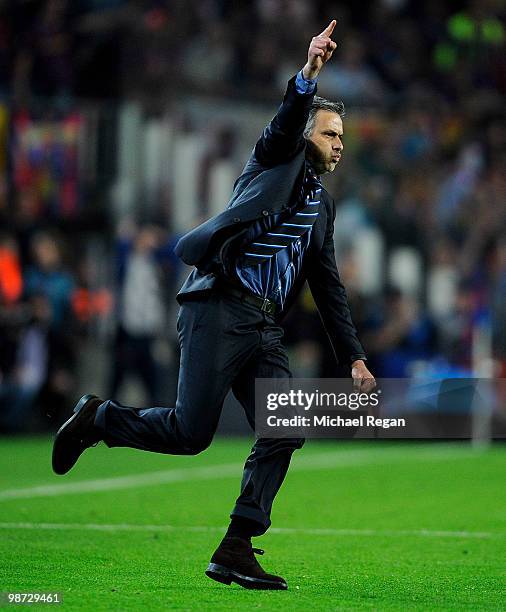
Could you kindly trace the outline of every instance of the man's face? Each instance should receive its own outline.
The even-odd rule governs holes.
[[[343,133],[343,125],[341,117],[335,112],[324,110],[318,110],[315,119],[315,123],[312,132],[307,138],[307,157],[313,166],[318,175],[333,171],[341,158],[343,147],[342,139]]]

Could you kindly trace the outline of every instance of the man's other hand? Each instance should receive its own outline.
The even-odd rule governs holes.
[[[353,362],[351,371],[353,382],[353,387],[355,391],[363,392],[367,393],[371,391],[376,387],[376,383],[375,379],[366,366],[363,360],[357,360]]]
[[[308,59],[306,64],[303,69],[303,75],[305,79],[316,79],[323,66],[331,57],[337,46],[335,42],[331,40],[331,36],[336,24],[336,20],[332,20],[325,30],[311,40],[308,52]]]

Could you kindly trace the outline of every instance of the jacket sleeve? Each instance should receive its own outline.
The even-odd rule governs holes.
[[[367,359],[364,350],[357,336],[357,332],[352,320],[345,289],[340,279],[336,264],[333,235],[334,221],[328,223],[327,229],[322,249],[310,269],[307,280],[324,326],[337,359],[344,365],[349,365],[357,359]]]
[[[310,94],[302,94],[297,92],[295,84],[296,77],[294,76],[289,81],[283,101],[275,116],[265,128],[255,147],[254,151],[256,160],[263,166],[271,167],[289,161],[305,146],[303,134],[307,122],[312,101],[316,92],[316,86]]]

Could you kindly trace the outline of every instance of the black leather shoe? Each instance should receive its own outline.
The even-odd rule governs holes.
[[[251,589],[284,590],[288,588],[286,581],[281,577],[266,573],[255,558],[254,553],[262,555],[264,551],[253,547],[249,541],[238,537],[226,536],[213,555],[206,571],[206,575],[216,581],[229,585],[234,582],[245,588]]]
[[[52,455],[52,466],[55,473],[61,475],[65,474],[73,467],[84,450],[97,444],[102,438],[99,430],[94,424],[97,409],[103,400],[93,395],[84,395],[76,405],[73,411],[74,414],[62,425],[55,436]]]

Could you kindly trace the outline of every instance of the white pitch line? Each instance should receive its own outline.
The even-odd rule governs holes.
[[[415,530],[347,529],[316,528],[270,528],[269,533],[284,535],[288,535],[343,536],[391,537],[417,536],[421,537],[483,539],[506,537],[505,533],[462,531],[452,531],[421,529]],[[172,532],[176,531],[193,532],[224,532],[227,527],[199,526],[149,525],[131,524],[89,524],[67,523],[46,523],[10,522],[0,524],[0,529],[51,530],[84,530],[106,532],[128,531],[147,532]]]
[[[27,488],[19,488],[0,491],[0,501],[45,497],[135,488],[164,484],[202,480],[218,480],[231,477],[240,477],[243,467],[241,463],[228,463],[201,467],[182,468],[132,475],[35,486]],[[469,447],[455,447],[448,445],[436,447],[426,446],[402,448],[346,450],[334,451],[310,455],[296,454],[289,472],[346,468],[351,466],[372,465],[411,461],[440,461],[467,458],[476,456],[477,450]]]

